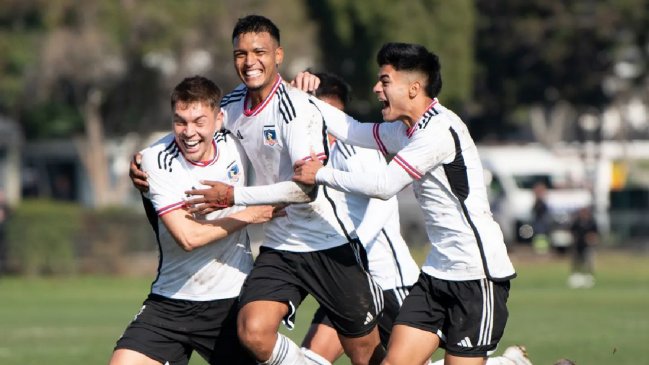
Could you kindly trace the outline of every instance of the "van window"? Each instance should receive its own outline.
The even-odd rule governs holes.
[[[517,185],[521,189],[532,189],[538,183],[542,183],[549,189],[553,189],[554,187],[552,183],[551,175],[539,174],[534,175],[515,175],[514,179]]]

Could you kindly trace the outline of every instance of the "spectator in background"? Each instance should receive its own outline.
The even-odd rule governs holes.
[[[577,213],[571,227],[571,232],[573,236],[573,248],[572,273],[569,279],[569,286],[576,288],[588,288],[594,286],[593,267],[593,249],[597,244],[599,240],[599,231],[590,207],[582,207]]]
[[[549,236],[551,225],[551,218],[548,205],[546,200],[547,188],[543,182],[539,182],[534,185],[533,189],[535,200],[532,210],[533,241],[531,242],[536,253],[547,254],[550,247],[550,241]]]

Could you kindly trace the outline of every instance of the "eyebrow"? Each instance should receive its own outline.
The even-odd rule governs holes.
[[[178,119],[184,122],[187,122],[187,120],[179,115],[180,114],[174,113],[174,119]],[[204,114],[202,114],[191,120],[192,122],[207,116]]]

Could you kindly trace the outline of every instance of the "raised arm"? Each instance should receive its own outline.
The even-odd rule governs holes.
[[[373,135],[373,126],[377,123],[362,123],[338,109],[314,97],[311,100],[321,113],[326,125],[327,131],[342,141],[350,144],[373,149],[379,149]]]
[[[329,168],[322,168],[317,171],[314,182],[318,184],[322,184],[341,191],[356,194],[360,194],[379,199],[386,200],[395,195],[414,180],[405,170],[395,163],[390,163],[387,168],[379,171],[371,172],[355,173],[342,171]],[[294,179],[301,173],[297,169]]]

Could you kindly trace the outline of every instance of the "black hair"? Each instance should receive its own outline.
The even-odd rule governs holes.
[[[442,80],[440,70],[441,66],[437,55],[429,51],[423,45],[404,43],[387,43],[382,46],[377,55],[377,62],[379,66],[390,65],[398,71],[402,70],[407,71],[416,71],[421,72],[427,76],[427,84],[425,87],[428,96],[432,98],[438,95],[442,86]]]
[[[239,18],[233,30],[232,37],[232,42],[238,36],[245,33],[259,33],[268,32],[277,42],[279,46],[280,43],[280,32],[277,26],[269,19],[263,16],[257,15],[249,15],[242,18]]]
[[[315,90],[315,94],[317,97],[326,96],[332,96],[338,98],[342,103],[345,108],[350,100],[351,87],[340,77],[336,74],[325,72],[313,74],[320,79],[320,86]]]
[[[212,81],[202,76],[197,76],[199,75],[183,79],[174,89],[171,95],[171,108],[173,110],[178,102],[186,103],[201,102],[207,102],[212,109],[214,109],[219,106],[222,95],[221,89]]]

